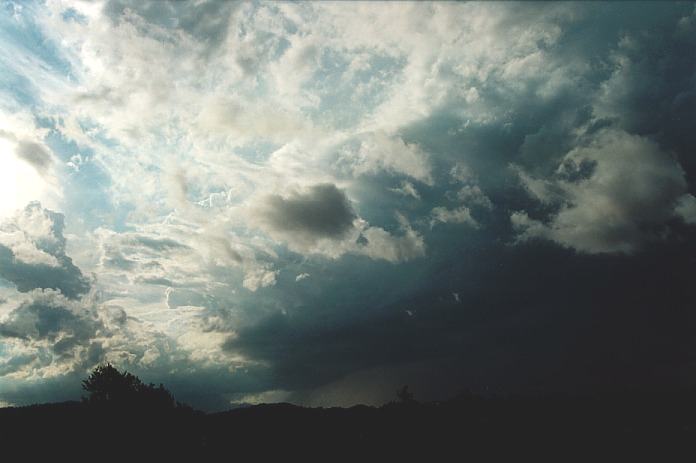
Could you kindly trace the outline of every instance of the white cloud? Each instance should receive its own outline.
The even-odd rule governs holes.
[[[675,210],[676,215],[682,219],[685,223],[690,224],[696,224],[696,197],[690,194],[684,194],[678,201]]]
[[[201,135],[218,134],[223,136],[230,137],[232,143],[239,144],[267,140],[278,143],[284,143],[294,139],[314,135],[319,132],[301,113],[284,108],[270,107],[259,101],[246,102],[229,98],[215,96],[209,98],[197,118],[197,128],[201,131]]]
[[[90,285],[88,281],[65,253],[66,241],[63,233],[65,224],[63,215],[43,208],[38,202],[32,202],[12,217],[0,222],[0,277],[14,283],[18,290],[24,292],[37,288],[59,288],[67,297],[75,297],[88,291]]]
[[[12,253],[16,260],[29,265],[45,265],[55,267],[60,265],[56,257],[38,248],[35,242],[29,239],[23,232],[18,230],[14,231],[6,232],[0,229],[0,245],[7,247]]]
[[[459,224],[464,223],[474,227],[478,227],[478,223],[471,215],[469,208],[462,206],[455,209],[448,209],[444,207],[435,207],[431,212],[431,220],[430,225],[432,227],[439,223],[454,223]]]
[[[395,236],[381,228],[377,227],[369,227],[362,230],[361,235],[367,243],[359,244],[353,252],[365,255],[373,259],[382,259],[394,263],[406,261],[422,257],[426,254],[426,247],[423,237],[409,226],[403,228],[403,234]]]
[[[456,199],[460,202],[471,207],[479,207],[485,209],[492,209],[493,205],[491,201],[483,192],[478,185],[464,185],[456,194]]]
[[[403,180],[398,188],[390,188],[389,190],[400,195],[415,198],[413,199],[419,200],[421,199],[420,195],[414,185],[411,182]]]
[[[385,133],[378,132],[362,136],[357,147],[346,146],[341,153],[338,165],[346,165],[354,175],[374,174],[383,171],[404,175],[429,185],[434,184],[428,156],[418,145],[406,143],[400,138],[395,136],[389,136]]]
[[[244,276],[243,285],[244,287],[253,292],[257,291],[260,288],[271,286],[275,284],[278,271],[263,268],[248,269]]]
[[[614,130],[606,130],[597,136],[589,145],[573,149],[564,158],[558,169],[556,179],[540,181],[523,175],[522,180],[532,194],[543,202],[559,205],[559,209],[546,223],[532,219],[524,212],[515,213],[510,217],[521,239],[536,237],[549,239],[567,247],[589,253],[616,252],[631,253],[646,240],[659,238],[654,227],[662,228],[677,206],[677,214],[684,210],[682,199],[687,187],[682,168],[674,158],[648,139]]]
[[[455,163],[453,167],[451,168],[449,173],[451,178],[455,181],[465,183],[463,182],[475,181],[476,177],[468,165],[460,161]]]

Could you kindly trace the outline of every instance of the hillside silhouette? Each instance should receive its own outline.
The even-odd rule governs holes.
[[[285,403],[248,406],[224,412],[204,414],[176,401],[163,385],[145,384],[135,376],[104,364],[96,368],[83,383],[85,395],[81,401],[0,409],[0,437],[4,451],[36,456],[103,457],[154,458],[233,459],[240,456],[267,458],[276,456],[320,459],[328,461],[361,458],[375,459],[418,458],[431,461],[471,458],[475,461],[497,461],[531,457],[539,461],[624,461],[637,458],[658,461],[687,461],[696,456],[696,390],[668,394],[648,393],[628,393],[586,397],[484,397],[466,392],[448,401],[419,403],[406,386],[395,393],[395,401],[379,407],[357,406],[349,408],[307,408]]]

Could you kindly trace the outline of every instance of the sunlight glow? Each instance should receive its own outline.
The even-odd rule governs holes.
[[[15,144],[8,140],[0,139],[0,218],[7,217],[31,201],[43,199],[48,188],[47,182],[39,175],[33,167],[15,156],[14,152]]]

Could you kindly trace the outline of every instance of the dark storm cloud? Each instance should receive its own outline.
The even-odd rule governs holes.
[[[356,215],[345,193],[332,184],[320,184],[309,187],[304,191],[291,193],[285,197],[278,195],[273,195],[266,197],[259,209],[259,219],[265,231],[272,235],[278,236],[285,240],[310,245],[318,240],[323,239],[337,240],[343,238],[352,228]]]
[[[30,204],[14,218],[0,224],[0,231],[22,237],[17,241],[7,245],[0,244],[0,277],[14,283],[19,291],[25,292],[38,288],[52,288],[60,290],[67,297],[76,298],[90,289],[89,281],[83,276],[79,268],[74,265],[71,258],[65,254],[64,219],[63,215],[43,208],[35,202]],[[31,251],[26,258],[26,248]]]
[[[690,335],[696,324],[691,308],[696,296],[689,289],[689,276],[694,271],[693,244],[651,248],[639,264],[628,258],[581,256],[551,246],[529,245],[511,250],[488,246],[482,249],[464,247],[453,255],[463,259],[434,271],[426,286],[411,296],[378,311],[378,316],[327,320],[328,315],[314,312],[271,315],[263,322],[238,332],[238,336],[227,343],[227,349],[270,364],[273,388],[306,391],[366,369],[421,364],[405,379],[431,398],[456,393],[456,384],[479,390],[528,391],[589,390],[608,387],[656,387],[665,382],[685,385],[696,378],[687,372],[696,348]],[[443,383],[429,382],[425,372],[438,376]],[[462,263],[475,257],[478,263]]]
[[[689,52],[694,34],[674,31],[681,18],[692,15],[693,5],[641,4],[594,4],[566,5],[576,12],[576,20],[561,24],[563,32],[554,46],[541,46],[547,68],[512,82],[496,71],[477,86],[481,100],[496,116],[477,119],[476,109],[455,100],[400,131],[406,143],[416,143],[429,153],[439,180],[431,187],[419,186],[420,202],[408,204],[411,210],[424,215],[444,197],[454,209],[461,189],[485,191],[486,214],[477,215],[481,230],[435,227],[427,237],[430,255],[420,280],[401,281],[399,301],[384,300],[393,282],[382,279],[382,298],[337,297],[365,287],[361,279],[341,270],[312,271],[312,284],[323,285],[322,277],[339,279],[346,287],[311,293],[314,300],[240,328],[224,348],[268,366],[272,389],[307,391],[368,371],[386,371],[379,381],[401,381],[416,385],[426,399],[456,394],[457,387],[501,391],[585,391],[611,388],[684,386],[696,381],[690,369],[696,350],[691,334],[696,327],[689,277],[694,271],[693,228],[677,215],[693,191],[696,120],[688,101],[696,86],[696,56]],[[375,193],[384,186],[375,180],[361,204],[360,215],[378,224],[381,210],[394,208],[390,198]],[[509,218],[520,211],[538,220],[537,240],[518,241],[522,232]],[[451,184],[450,173],[459,161],[469,168],[476,180]],[[531,20],[529,10],[519,5],[520,21]],[[410,375],[390,373],[408,366]],[[545,91],[555,72],[553,91]]]
[[[660,387],[693,384],[696,378],[690,369],[696,350],[691,334],[696,324],[691,308],[695,300],[688,278],[694,271],[691,214],[696,176],[696,115],[690,102],[696,90],[696,56],[691,51],[696,31],[692,5],[655,3],[566,5],[575,11],[575,20],[561,24],[562,34],[553,46],[540,45],[547,68],[512,83],[496,70],[477,87],[481,99],[496,116],[477,119],[476,109],[455,100],[400,131],[406,142],[419,144],[431,157],[438,178],[445,178],[459,161],[469,167],[489,201],[481,230],[435,228],[427,237],[429,257],[423,280],[402,286],[402,299],[385,307],[378,301],[352,301],[354,317],[344,315],[351,310],[326,295],[316,301],[317,309],[303,308],[276,314],[238,331],[225,348],[268,364],[278,389],[312,389],[363,371],[414,364],[426,365],[410,377],[435,397],[444,384],[520,390]],[[457,189],[443,181],[418,190],[421,201],[408,206],[421,214],[444,196],[453,208]],[[392,199],[376,196],[359,211],[372,223],[378,222],[380,203]],[[418,377],[431,373],[438,378],[430,384]],[[519,5],[521,23],[530,11]],[[520,223],[521,216],[536,221]],[[553,76],[553,91],[547,91]]]

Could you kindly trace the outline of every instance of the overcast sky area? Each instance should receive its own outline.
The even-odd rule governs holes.
[[[584,393],[631,388],[666,390],[696,385],[696,9],[694,3],[351,3],[63,2],[10,2],[0,2],[0,406],[78,399],[81,378],[103,361],[168,387],[178,399],[205,410],[226,409],[234,404],[283,401],[316,406],[384,403],[405,383],[422,400],[446,399],[466,389],[482,393]]]

